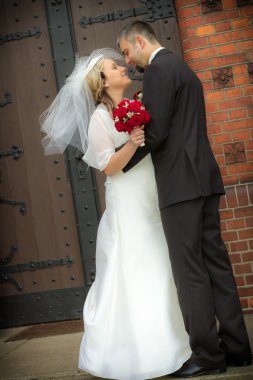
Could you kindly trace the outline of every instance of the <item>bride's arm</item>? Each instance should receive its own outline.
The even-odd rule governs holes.
[[[120,151],[115,151],[115,144],[112,131],[111,119],[109,118],[107,113],[98,110],[94,112],[90,121],[88,136],[88,147],[82,159],[90,166],[105,172],[105,175],[112,176],[121,171],[123,167],[127,164],[134,154],[139,146],[144,142],[144,134],[143,127],[136,128],[130,133],[128,141]]]
[[[137,128],[136,128],[131,132],[130,136],[129,141],[118,151],[113,154],[108,164],[104,170],[104,173],[108,176],[112,176],[116,174],[122,170],[130,160],[133,156],[137,149],[144,141],[144,133],[143,129]]]

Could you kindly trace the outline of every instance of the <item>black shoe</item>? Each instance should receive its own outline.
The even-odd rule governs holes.
[[[213,369],[215,368],[210,368],[202,367],[188,360],[183,365],[180,369],[168,375],[170,377],[182,378],[195,377],[203,375],[215,375],[220,374],[226,372],[226,368],[219,368]]]
[[[226,365],[229,366],[239,367],[250,366],[252,365],[252,358],[246,359],[241,359],[231,358],[228,356],[226,356]]]

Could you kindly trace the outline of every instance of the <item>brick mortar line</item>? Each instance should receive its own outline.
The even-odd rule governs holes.
[[[207,100],[208,104],[214,104],[219,102],[223,102],[233,100],[240,99],[245,97],[249,97],[251,96],[253,99],[253,95],[246,95],[247,96],[243,96],[232,98],[230,98],[222,100]],[[226,111],[232,111],[246,108],[247,107],[253,107],[250,105],[246,106],[242,106],[229,109]],[[238,120],[244,120],[248,118],[250,119],[253,118],[252,116],[246,116],[246,117],[235,119]],[[213,111],[207,113],[209,114],[216,114],[218,112],[223,112],[219,110],[217,111]],[[210,91],[204,92],[205,95],[209,95],[207,94],[211,93],[215,92],[215,90],[214,91]],[[233,118],[232,120],[234,120]]]
[[[220,65],[215,67],[211,67],[203,69],[193,69],[193,70],[197,75],[197,73],[201,73],[207,71],[223,68],[226,68],[228,66],[237,66],[239,65],[236,63],[232,63],[230,64]],[[250,75],[247,73],[242,73],[240,74],[234,74],[235,77],[239,77],[245,75]],[[210,60],[210,58],[208,58],[204,60]],[[247,61],[245,61],[245,63],[250,63]],[[249,84],[242,84],[246,86]],[[243,64],[244,62],[240,63],[239,64]],[[201,61],[203,60],[205,59],[201,59]],[[188,63],[188,61],[185,62]],[[206,80],[209,81],[211,80]],[[248,83],[251,84],[253,83]],[[237,86],[236,84],[235,87]],[[219,90],[218,88],[217,91]],[[248,95],[251,96],[253,95]]]
[[[249,288],[253,288],[253,284],[251,285],[239,285],[238,288],[249,289]],[[247,298],[249,296],[243,296]]]
[[[243,185],[237,183],[233,185],[229,185],[225,186],[225,189],[229,187],[241,186]],[[252,185],[252,182],[245,182],[247,183],[242,184],[246,186],[248,185]],[[240,206],[240,208],[243,207],[250,207],[246,205],[243,206]],[[223,209],[223,208],[220,210],[225,210],[229,209],[230,211],[230,208],[227,208]],[[253,207],[253,204],[251,203],[250,202],[250,206]],[[251,216],[250,218],[252,218]]]
[[[229,251],[229,254],[232,255],[240,255],[241,257],[242,254],[246,254],[250,253],[249,250],[245,251],[245,250],[241,251]]]
[[[182,43],[183,42],[190,41],[200,38],[208,38],[211,36],[215,35],[219,35],[219,36],[223,33],[223,34],[228,33],[230,32],[228,31],[223,31],[225,32],[217,32],[212,35],[208,34],[210,35],[197,36],[193,36],[188,38],[181,38]],[[214,46],[218,46],[226,44],[230,44],[234,42],[238,42],[238,43],[245,40],[248,41],[252,41],[253,39],[253,38],[247,38],[243,39],[239,39],[231,41],[226,41],[222,43],[216,44],[209,44],[213,47]],[[200,49],[204,49],[210,45],[205,45],[207,46],[201,46]],[[248,30],[249,28],[244,28],[246,29],[241,29],[238,31],[243,30]],[[198,48],[194,48],[192,49],[196,49]],[[186,28],[189,29],[191,28]],[[253,28],[250,28],[251,29],[253,29]],[[193,27],[192,29],[194,29]]]
[[[210,124],[207,125],[209,126],[213,124],[220,123],[234,122],[239,121],[248,120],[249,118],[249,120],[253,119],[251,116],[246,116],[245,118],[241,118],[231,119],[227,121],[219,122],[217,122]],[[218,113],[216,112],[206,112],[206,115],[211,116],[211,115],[215,115]],[[252,128],[248,127],[250,128],[246,128],[242,129],[240,128],[237,130],[234,131],[240,131],[249,130]],[[209,104],[213,104],[213,102],[211,103],[206,103]],[[231,109],[232,112],[235,109]],[[219,111],[218,112],[219,114]]]
[[[205,60],[209,60],[218,58],[222,58],[231,55],[238,55],[242,54],[241,52],[245,53],[250,52],[251,54],[252,50],[253,49],[248,49],[248,51],[243,50],[239,52],[227,53],[228,54],[221,53],[218,55],[214,55],[207,57],[200,57],[196,59],[194,58],[190,60],[188,59],[187,58],[187,62],[193,62]],[[199,51],[198,47],[193,49],[185,51],[187,52],[187,53],[191,51]],[[248,61],[240,61],[242,62],[238,64],[244,65],[244,62],[248,63]],[[238,65],[237,63],[233,63],[231,64],[227,64],[230,65]],[[238,74],[234,74],[237,75],[241,75],[242,73]]]
[[[239,15],[236,17],[229,18],[224,20],[212,21],[207,21],[207,23],[205,24],[200,24],[201,26],[204,25],[215,25],[224,23],[234,21],[245,19],[250,19],[251,17],[250,13],[249,15],[245,15],[241,16]],[[194,14],[189,16],[183,17],[177,17],[178,21],[179,22],[187,20],[196,18],[202,16],[202,17],[206,17],[205,14],[201,13],[199,14]],[[197,24],[196,27],[198,27]]]
[[[244,129],[239,128],[232,131],[227,132],[223,131],[219,133],[208,133],[209,136],[222,136],[220,135],[236,132],[234,133],[241,132],[245,132],[250,130],[252,128],[242,128]],[[234,122],[243,120],[247,120],[246,117],[245,119],[240,119],[230,120],[228,121],[232,123]],[[222,123],[222,122],[215,122],[216,123],[207,124],[207,127],[211,127],[213,124],[217,124]],[[248,140],[243,140],[246,141],[252,141],[253,139],[246,139]],[[208,115],[212,115],[216,113],[208,113]],[[253,149],[249,149],[249,150],[253,150]],[[223,122],[224,123],[226,123],[227,122]],[[251,119],[250,117],[249,120]],[[215,145],[217,145],[216,143]],[[222,129],[222,126],[221,127]]]
[[[212,44],[209,41],[207,45],[199,47],[193,48],[192,48],[185,50],[187,52],[193,50],[200,49],[204,49],[210,47],[217,47],[228,44],[232,44],[236,42],[248,41],[252,41],[253,39],[251,38],[245,38],[247,37],[238,39],[240,38],[234,40],[228,41]],[[181,42],[192,41],[199,38],[210,38],[207,36],[196,36],[186,39],[181,39]],[[215,33],[214,36],[215,34],[217,35],[219,33]],[[245,29],[248,30],[248,28]]]
[[[238,235],[238,240],[234,241],[236,240],[233,240],[229,241],[231,240],[225,241],[230,243],[232,242],[236,242],[240,241],[241,242],[248,241],[248,237],[247,239],[243,239],[239,238],[239,237]],[[253,265],[252,259],[251,261],[247,261],[237,264],[233,264],[236,265],[244,264],[251,263],[249,264]],[[233,231],[223,231],[226,232],[237,232],[237,230]]]
[[[246,15],[234,17],[223,20],[213,21],[209,21],[206,25],[220,24],[232,21],[242,20],[247,19],[251,19],[251,14],[247,15]],[[202,13],[196,14],[195,14],[183,17],[177,17],[179,22],[182,21],[189,19],[193,19],[198,17],[201,16],[205,18],[207,17],[209,17],[205,15],[207,14]],[[234,10],[234,9],[238,10],[238,7],[234,7],[236,8],[228,8],[221,10],[219,14],[223,14],[223,16],[226,11]],[[189,6],[185,7],[179,9],[183,9],[192,7],[193,6]]]
[[[239,127],[238,128],[228,132],[223,131],[223,127],[225,126],[221,125],[222,132],[213,132],[210,130],[209,129],[218,125],[221,123],[221,124],[230,123],[232,124],[238,121],[242,122],[240,121],[246,120],[247,121],[248,119],[251,120],[251,118],[246,118],[244,119],[234,119],[223,122],[215,122],[207,123],[208,136],[220,136],[226,133],[230,133],[245,132],[251,130],[251,128],[250,127],[246,128],[243,128],[243,129]],[[216,115],[215,111],[214,113],[207,113],[207,116],[211,116]],[[249,141],[253,140],[253,139],[248,139],[246,140],[243,141]],[[253,149],[249,149],[249,150],[253,150]],[[217,145],[216,143],[215,145]]]
[[[205,37],[210,38],[208,37],[213,36],[217,35],[220,36],[223,34],[225,34],[233,32],[239,32],[245,30],[251,30],[253,27],[251,26],[245,27],[247,26],[236,29],[230,28],[232,29],[221,31],[214,31],[216,32],[201,35],[197,35],[188,39],[191,39]],[[212,23],[208,24],[199,24],[194,26],[182,27],[182,30],[186,31],[188,30],[192,30],[208,26],[214,26],[215,28],[216,23]],[[239,21],[241,20],[239,17],[234,21]],[[232,20],[227,20],[227,22],[230,22]],[[180,24],[180,19],[179,21],[179,26]],[[183,41],[185,41],[184,38]]]
[[[221,211],[225,210],[226,212],[226,210],[234,212],[236,210],[241,209],[239,210],[245,209],[251,207],[253,207],[253,205],[251,204],[249,205],[243,206],[231,208],[225,209],[220,209]],[[245,216],[235,217],[235,216],[232,219],[236,218],[235,219],[247,217]],[[225,219],[227,220],[231,220],[231,218],[227,218],[229,219]],[[232,186],[227,186],[227,187],[231,187]],[[226,190],[226,186],[225,189]],[[252,240],[251,238],[250,240]]]
[[[253,229],[253,227],[243,227],[245,228],[239,227],[241,228],[232,229],[228,229],[221,231],[224,232],[239,232],[243,231],[243,232]],[[240,241],[243,241],[247,240],[247,242],[249,238],[244,238],[246,239],[242,238],[244,239],[240,239]],[[229,221],[234,221],[234,219],[229,219]],[[225,220],[228,221],[228,219]]]
[[[240,129],[232,131],[227,131],[229,132],[225,131],[220,133],[214,133],[210,135],[209,133],[209,136],[218,136],[230,134],[234,132],[236,133],[239,132],[249,131],[250,128],[245,128],[247,129]],[[253,139],[246,139],[248,140],[242,140],[244,141],[248,141]],[[239,142],[240,140],[236,140],[231,142],[237,142],[237,141]],[[214,124],[216,123],[211,123],[213,124],[207,124],[207,126]],[[218,144],[213,144],[216,145],[220,145]],[[233,121],[232,119],[231,122]],[[228,141],[227,143],[229,143]],[[223,144],[222,142],[221,144]]]
[[[212,63],[209,68],[210,69],[194,69],[195,73],[200,72],[207,71],[211,69],[212,70],[218,69],[229,66],[238,66],[238,64],[250,63],[248,61],[248,60],[246,61],[241,61],[237,63],[227,63],[222,65],[216,66],[212,66]],[[215,57],[211,57],[213,58],[203,58],[195,60],[189,61],[186,62],[188,63],[200,61],[210,61],[213,59],[218,59]],[[249,73],[242,73],[238,74],[232,74],[237,77],[243,75],[248,74],[249,76]],[[237,55],[242,54],[240,53],[236,53]],[[219,57],[218,58],[219,60]]]
[[[224,188],[233,187],[240,186],[242,185],[235,184],[233,185],[224,186],[226,187]],[[248,182],[244,184],[245,186],[250,185],[252,185],[252,182]],[[240,207],[249,207],[246,205],[242,206]],[[253,208],[253,204],[251,203],[250,204]],[[236,209],[234,208],[228,208],[231,209]]]
[[[242,17],[238,17],[234,19],[230,19],[222,21],[219,21],[209,22],[206,24],[199,24],[194,26],[190,26],[182,27],[182,30],[186,30],[195,29],[203,27],[214,26],[215,29],[216,25],[217,25],[228,22],[241,21],[242,19],[250,19],[249,15],[245,17],[241,18]],[[249,25],[248,27],[244,26],[239,28],[231,28],[226,30],[216,31],[210,34],[199,35],[195,37],[203,37],[217,34],[221,35],[223,33],[235,32],[238,31],[252,29],[253,27],[251,24],[250,26],[251,21],[249,20]],[[183,22],[188,19],[192,19],[195,18],[191,16],[186,18],[178,20],[179,25],[181,21]]]

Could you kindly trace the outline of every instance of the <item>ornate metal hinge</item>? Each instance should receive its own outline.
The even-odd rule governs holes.
[[[66,258],[56,259],[51,259],[40,261],[31,261],[27,263],[25,263],[0,267],[0,274],[7,273],[18,273],[28,271],[33,271],[50,268],[57,266],[64,266],[71,267],[74,261],[71,256],[66,256]]]
[[[18,289],[16,290],[22,290],[23,288],[24,287],[15,280],[15,279],[10,276],[5,274],[3,275],[0,274],[0,284],[11,283]],[[11,247],[9,255],[5,257],[0,259],[0,270],[6,266],[3,265],[5,265],[12,261],[13,258],[15,254],[18,250],[17,246],[13,245],[15,246],[11,246]]]
[[[4,98],[5,98],[4,100],[0,102],[0,107],[3,107],[10,103],[12,103],[12,98],[10,93],[7,89],[4,94]]]
[[[7,151],[0,151],[0,158],[8,157],[9,156],[14,156],[12,157],[16,160],[19,159],[19,158],[23,152],[24,151],[17,146],[13,145],[11,150]]]
[[[41,34],[42,32],[41,28],[35,27],[33,29],[23,32],[18,32],[4,35],[0,35],[0,44],[2,44],[6,42],[14,41],[15,40],[19,40],[28,37],[36,36],[37,39]]]
[[[138,0],[146,6],[139,8],[135,8],[124,10],[120,10],[115,12],[93,17],[83,17],[78,23],[83,27],[96,23],[104,23],[113,21],[118,20],[123,20],[130,17],[136,17],[142,15],[146,15],[143,20],[147,22],[152,22],[156,20],[171,17],[176,17],[173,1],[171,0],[160,0],[156,1],[150,0]]]
[[[34,271],[38,270],[45,269],[57,266],[64,266],[71,267],[74,262],[73,258],[70,256],[66,256],[66,258],[56,259],[51,259],[40,261],[31,261],[27,263],[18,264],[14,265],[5,265],[10,263],[18,249],[16,246],[12,246],[10,253],[7,257],[0,259],[0,284],[11,283],[16,286],[17,290],[22,290],[23,286],[16,281],[13,277],[9,276],[10,273],[18,273],[26,271]]]
[[[14,246],[11,246],[10,252],[8,256],[5,257],[0,259],[0,266],[7,264],[12,261],[13,258],[15,254],[18,250],[17,246],[16,245],[12,245]]]
[[[21,211],[19,212],[23,215],[25,215],[27,211],[26,205],[26,202],[22,201],[18,201],[9,199],[2,197],[0,197],[0,204],[3,203],[3,204],[7,204],[16,206],[17,205],[21,206],[19,211]]]

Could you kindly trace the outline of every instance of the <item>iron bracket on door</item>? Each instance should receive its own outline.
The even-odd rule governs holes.
[[[0,259],[0,266],[7,264],[12,261],[13,258],[15,254],[18,250],[17,246],[16,245],[12,245],[14,246],[11,246],[10,252],[8,256],[5,257]]]
[[[12,103],[12,98],[10,93],[7,89],[4,93],[4,98],[5,98],[4,100],[0,102],[0,107],[3,107],[7,105],[8,104]]]
[[[72,266],[75,260],[70,256],[66,256],[66,258],[54,259],[49,259],[41,261],[31,261],[27,263],[23,263],[14,265],[8,265],[12,260],[15,254],[18,250],[17,246],[11,246],[10,254],[0,260],[0,284],[11,283],[16,286],[17,290],[22,290],[23,286],[16,281],[13,277],[9,276],[10,273],[18,273],[27,271],[31,271],[33,272],[37,270],[45,269],[50,268],[57,266],[67,266],[68,268]]]
[[[113,21],[118,20],[123,20],[127,18],[140,16],[142,15],[146,15],[142,21],[151,22],[161,19],[171,17],[176,17],[176,15],[174,7],[173,0],[157,0],[159,1],[151,0],[138,0],[146,6],[139,8],[135,8],[124,10],[120,10],[115,12],[109,13],[103,15],[91,17],[82,17],[79,23],[82,27],[96,23],[104,23]]]
[[[13,145],[11,150],[6,151],[0,151],[0,159],[5,157],[12,156],[15,160],[19,159],[21,155],[24,151],[17,146]]]
[[[0,35],[0,44],[7,42],[18,40],[28,37],[36,36],[37,39],[41,34],[42,32],[41,28],[35,27],[33,29],[23,32],[19,32],[2,35]]]
[[[66,258],[54,259],[50,259],[39,261],[32,261],[25,263],[18,264],[14,265],[4,266],[1,263],[0,270],[0,274],[11,273],[18,273],[28,271],[33,271],[50,268],[57,266],[67,266],[68,268],[72,266],[74,262],[74,259],[70,256],[66,256]]]
[[[9,199],[2,197],[0,197],[0,205],[1,203],[3,204],[14,205],[14,206],[18,205],[21,206],[19,211],[21,211],[19,212],[23,215],[25,215],[27,211],[26,205],[26,202],[22,201],[18,201]]]

